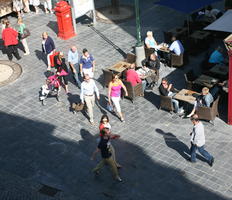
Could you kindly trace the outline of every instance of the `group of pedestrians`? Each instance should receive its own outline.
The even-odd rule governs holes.
[[[63,52],[57,52],[53,39],[49,36],[47,32],[42,32],[42,51],[43,51],[47,61],[47,71],[52,71],[52,67],[54,67],[56,71],[55,72],[59,77],[60,82],[63,82],[64,88],[66,93],[69,94],[68,81],[69,81],[68,77],[70,70],[77,85],[80,89],[80,99],[82,104],[86,103],[90,123],[94,126],[94,119],[93,110],[95,103],[95,98],[100,101],[100,94],[94,79],[94,74],[96,66],[95,60],[92,54],[90,54],[86,48],[83,49],[80,57],[76,46],[71,46],[68,52],[68,66],[66,65],[66,61]],[[119,181],[122,181],[117,170],[122,167],[116,160],[115,150],[110,140],[119,138],[119,135],[111,133],[111,126],[107,115],[103,115],[100,123],[99,130],[100,132],[98,145],[91,158],[94,159],[97,153],[101,151],[102,160],[93,170],[94,173],[99,174],[102,167],[106,164],[110,165],[114,178]],[[196,151],[198,150],[206,159],[210,166],[213,166],[214,161],[214,157],[207,152],[204,147],[205,141],[204,126],[199,120],[198,116],[193,111],[190,115],[190,119],[193,124],[193,130],[190,135],[191,136],[190,159],[191,162],[196,162]],[[26,27],[21,17],[18,17],[18,31],[11,27],[10,22],[6,19],[3,23],[2,38],[4,42],[9,60],[13,60],[13,54],[18,60],[21,59],[17,49],[19,34],[23,35]],[[117,74],[114,74],[111,81],[108,86],[108,105],[112,107],[114,112],[116,111],[121,121],[126,122],[120,106],[121,93],[122,89],[127,97],[128,94],[127,89]],[[167,80],[163,78],[160,88],[160,92],[167,96],[171,96],[174,91],[172,84],[169,84]],[[25,55],[29,55],[30,53],[27,43],[26,38],[20,38],[25,50]],[[179,102],[172,99],[176,113],[182,113],[183,111],[179,106]],[[202,91],[203,95],[208,94],[208,91]],[[51,61],[51,55],[54,55],[53,59]]]
[[[11,60],[13,59],[13,55],[15,56],[17,60],[20,60],[21,58],[18,51],[18,46],[19,42],[21,42],[24,48],[24,55],[29,55],[30,53],[26,38],[29,36],[29,33],[27,34],[24,32],[26,28],[25,24],[23,22],[22,18],[18,18],[17,24],[18,26],[18,28],[16,29],[12,27],[10,21],[6,18],[2,20],[2,41],[3,39],[5,49],[9,60]]]
[[[31,12],[30,7],[30,5],[34,7],[34,10],[36,14],[39,14],[39,6],[43,1],[44,11],[46,13],[52,13],[52,0],[13,0],[13,12],[14,10],[17,14],[18,18],[20,18],[24,16],[24,13],[29,13]]]

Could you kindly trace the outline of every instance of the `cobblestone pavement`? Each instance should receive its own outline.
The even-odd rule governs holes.
[[[80,22],[77,25],[78,36],[66,41],[56,38],[56,16],[40,14],[36,15],[30,14],[25,17],[25,22],[32,33],[28,41],[31,52],[30,56],[24,56],[19,62],[22,66],[23,72],[19,79],[8,85],[0,88],[0,167],[0,199],[5,200],[21,199],[44,200],[51,199],[74,200],[105,200],[110,199],[119,200],[149,200],[154,199],[191,200],[196,199],[223,200],[232,198],[232,159],[231,136],[232,128],[221,119],[217,118],[214,126],[205,122],[206,140],[206,149],[215,156],[215,165],[211,168],[200,156],[196,164],[192,164],[186,161],[188,155],[189,137],[192,125],[188,119],[181,119],[161,110],[158,110],[159,102],[157,91],[148,91],[143,98],[138,98],[133,104],[127,99],[122,100],[122,109],[125,114],[126,123],[121,123],[116,116],[109,113],[113,132],[121,134],[121,139],[114,142],[118,160],[123,166],[120,172],[123,182],[119,183],[114,182],[108,169],[103,169],[100,177],[95,177],[90,171],[97,163],[101,156],[95,161],[90,160],[91,153],[96,148],[98,131],[98,126],[91,127],[85,116],[81,112],[75,115],[70,112],[70,102],[78,100],[80,91],[73,83],[69,84],[71,95],[66,96],[63,89],[61,93],[61,103],[50,97],[46,106],[42,106],[38,100],[38,92],[45,79],[46,66],[42,57],[41,48],[41,33],[46,30],[55,41],[58,50],[62,50],[67,53],[70,45],[76,44],[80,52],[85,47],[93,54],[97,62],[96,73],[96,79],[101,95],[101,99],[94,109],[94,118],[97,123],[105,111],[107,90],[102,87],[102,69],[123,59],[122,52],[126,53],[132,50],[132,46],[136,43],[135,34],[135,21],[131,20],[117,25],[98,23],[94,28]],[[141,1],[142,30],[143,36],[148,29],[153,30],[158,41],[162,41],[162,31],[182,24],[186,16],[168,8],[157,6],[150,0]],[[190,58],[192,64],[182,69],[161,68],[161,76],[169,76],[178,89],[184,84],[183,71],[190,67],[195,67],[198,59]],[[51,197],[38,192],[43,184],[56,188],[60,190],[55,196]],[[6,55],[0,52],[0,59],[7,59]],[[97,6],[104,5],[105,1],[97,2]],[[132,0],[126,2],[133,3]]]

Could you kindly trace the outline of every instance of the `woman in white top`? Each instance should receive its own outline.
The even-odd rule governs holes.
[[[150,48],[157,49],[158,48],[158,44],[154,38],[153,35],[152,31],[147,31],[147,38],[146,36],[145,41],[146,47],[150,49]]]

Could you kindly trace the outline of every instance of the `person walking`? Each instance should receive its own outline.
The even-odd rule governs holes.
[[[6,21],[5,28],[2,32],[2,40],[4,41],[4,45],[6,49],[7,55],[9,60],[12,61],[13,57],[13,55],[18,59],[16,60],[20,60],[22,58],[19,55],[17,47],[18,43],[18,32],[11,27],[9,21]]]
[[[120,105],[121,93],[121,91],[122,87],[125,93],[125,96],[128,96],[128,93],[126,88],[122,81],[119,78],[117,74],[114,74],[112,80],[109,84],[108,91],[108,99],[109,105],[113,106],[112,105],[112,101],[114,106],[115,107],[118,114],[120,118],[121,122],[125,122],[124,118],[122,114]]]
[[[90,54],[89,53],[87,49],[85,47],[82,52],[83,52],[83,54],[80,59],[80,72],[82,77],[85,75],[83,74],[88,74],[92,79],[94,75],[95,66],[95,62],[93,56]]]
[[[38,14],[39,14],[39,10],[38,7],[40,4],[40,0],[30,0],[30,4],[33,5],[34,9],[35,9],[35,13]]]
[[[85,101],[87,107],[89,118],[89,122],[90,120],[91,125],[94,125],[93,113],[93,109],[95,102],[95,96],[94,94],[95,92],[98,100],[100,99],[99,91],[93,79],[92,80],[88,74],[85,74],[84,79],[84,80],[81,84],[81,89],[80,98],[82,103],[84,104]]]
[[[192,122],[194,126],[193,125],[193,130],[190,134],[191,138],[191,143],[190,154],[191,156],[190,161],[193,163],[197,162],[196,161],[196,151],[198,150],[201,155],[207,160],[208,164],[212,167],[214,162],[214,157],[211,155],[204,149],[205,141],[204,127],[202,123],[202,122],[199,121],[199,118],[197,114],[194,114],[190,119]]]
[[[29,13],[30,13],[29,0],[23,0],[24,10],[23,8],[24,12]]]
[[[47,14],[48,13],[52,13],[52,4],[51,0],[44,0],[44,5],[45,13]]]
[[[96,174],[99,174],[104,165],[109,165],[111,169],[113,176],[114,179],[120,182],[123,180],[120,178],[116,164],[112,157],[112,154],[110,150],[109,140],[113,138],[118,138],[121,136],[114,134],[110,134],[110,133],[109,129],[105,128],[103,128],[101,132],[101,138],[97,148],[93,153],[91,159],[92,160],[94,160],[97,153],[100,152],[101,152],[102,159],[92,171]]]
[[[79,76],[80,75],[79,60],[78,52],[76,46],[72,46],[69,51],[68,54],[68,61],[70,68],[72,71],[74,79],[79,88],[81,87],[81,82]]]
[[[43,32],[42,35],[42,50],[45,54],[47,59],[47,71],[50,71],[51,69],[50,55],[52,55],[55,51],[55,45],[53,40],[50,36],[49,37],[47,32]]]
[[[26,27],[24,23],[23,22],[22,18],[18,18],[18,26],[19,24],[18,33],[22,36],[23,36],[24,30]],[[30,53],[27,42],[26,37],[25,38],[21,38],[21,41],[24,47],[25,52],[24,55],[29,55]]]
[[[102,137],[101,132],[104,128],[110,129],[109,130],[111,133],[111,126],[109,122],[109,118],[108,115],[104,114],[105,115],[102,115],[100,122],[99,129],[100,133],[100,137]],[[121,168],[122,166],[116,161],[116,157],[115,150],[113,146],[109,140],[109,145],[111,153],[112,153],[112,157],[116,164],[117,168]]]
[[[18,18],[22,17],[23,15],[23,4],[22,0],[13,0],[13,12],[14,10],[17,14]]]
[[[61,83],[62,81],[63,80],[65,91],[67,95],[69,93],[68,88],[68,70],[67,65],[66,65],[64,56],[63,52],[59,52],[59,54],[54,57],[54,61],[55,69],[57,70],[56,74],[59,75],[59,79]]]

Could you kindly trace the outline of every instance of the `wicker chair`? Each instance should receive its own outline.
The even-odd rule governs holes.
[[[126,56],[125,62],[131,63],[135,63],[136,61],[136,55],[132,53],[127,53],[127,58]]]
[[[192,90],[196,89],[195,84],[194,86],[194,81],[196,78],[193,72],[193,70],[192,70],[188,71],[188,72],[184,74],[185,82],[186,80],[186,85],[187,89]]]
[[[128,98],[133,102],[131,103],[133,103],[136,97],[141,96],[144,94],[143,91],[142,87],[142,83],[138,83],[137,85],[133,86],[132,86],[131,82],[130,82],[123,80],[123,82],[127,90],[128,94],[129,95],[125,97]]]
[[[209,121],[213,124],[214,124],[214,120],[216,117],[217,116],[219,117],[218,109],[218,105],[220,97],[219,95],[216,100],[213,102],[211,107],[207,107],[199,106],[196,111],[197,115],[198,113],[199,119],[207,120]]]
[[[172,102],[171,100],[172,98],[168,96],[164,96],[160,94],[160,105],[159,109],[163,109],[169,111],[171,114],[174,110],[174,107]]]
[[[168,44],[172,43],[171,42],[172,34],[171,32],[167,32],[163,31],[164,38],[164,42]]]
[[[109,83],[111,82],[109,81],[112,81],[113,72],[107,69],[102,69],[103,73],[104,81],[103,87],[108,87]]]
[[[174,67],[179,67],[183,66],[184,62],[183,61],[183,57],[184,55],[183,54],[179,55],[173,54],[172,52],[171,57],[171,67],[176,66]]]

